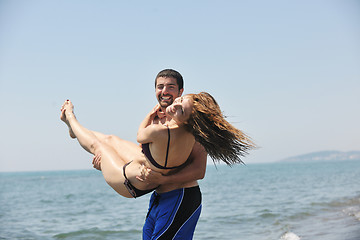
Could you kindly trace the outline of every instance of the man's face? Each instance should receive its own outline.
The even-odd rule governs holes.
[[[155,91],[156,93],[156,97],[159,103],[162,108],[165,108],[171,105],[176,98],[181,96],[183,91],[183,89],[179,90],[179,87],[175,78],[168,77],[164,78],[165,77],[158,77],[156,83],[156,87]]]

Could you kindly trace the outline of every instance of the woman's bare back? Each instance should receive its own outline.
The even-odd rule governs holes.
[[[181,126],[177,126],[173,127],[169,127],[169,132],[167,128],[163,129],[159,135],[158,139],[149,144],[149,148],[152,156],[156,163],[166,168],[172,168],[180,166],[185,163],[189,156],[192,150],[195,143],[195,139],[193,135],[187,131]],[[169,172],[169,169],[161,169],[150,162],[150,168],[165,174]],[[166,155],[168,156],[166,161]]]

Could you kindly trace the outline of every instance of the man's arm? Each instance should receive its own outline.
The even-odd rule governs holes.
[[[182,183],[194,181],[199,180],[204,178],[205,176],[207,161],[207,154],[204,148],[200,143],[196,142],[190,155],[188,160],[190,163],[178,172],[171,175],[165,176],[158,172],[156,172],[150,169],[143,169],[143,175],[136,177],[141,181],[155,183],[160,184],[158,185],[171,184]]]

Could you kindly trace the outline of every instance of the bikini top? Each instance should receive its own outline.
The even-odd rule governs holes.
[[[167,165],[168,156],[170,141],[170,130],[168,126],[167,125],[168,135],[168,139],[166,155],[165,161],[165,165],[163,166],[157,163],[153,157],[152,157],[149,146],[149,143],[142,144],[142,151],[144,154],[154,166],[160,169],[174,169],[179,168],[183,166],[188,162],[186,161],[182,164],[178,166],[170,167],[166,167]]]

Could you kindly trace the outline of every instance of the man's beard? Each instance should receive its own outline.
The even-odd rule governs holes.
[[[172,95],[169,100],[163,100],[162,97],[164,96],[159,96],[158,101],[161,107],[164,108],[168,107],[169,106],[173,103],[174,99],[173,100]]]
[[[161,108],[165,108],[171,105],[173,103],[163,102],[158,103],[160,104]]]

